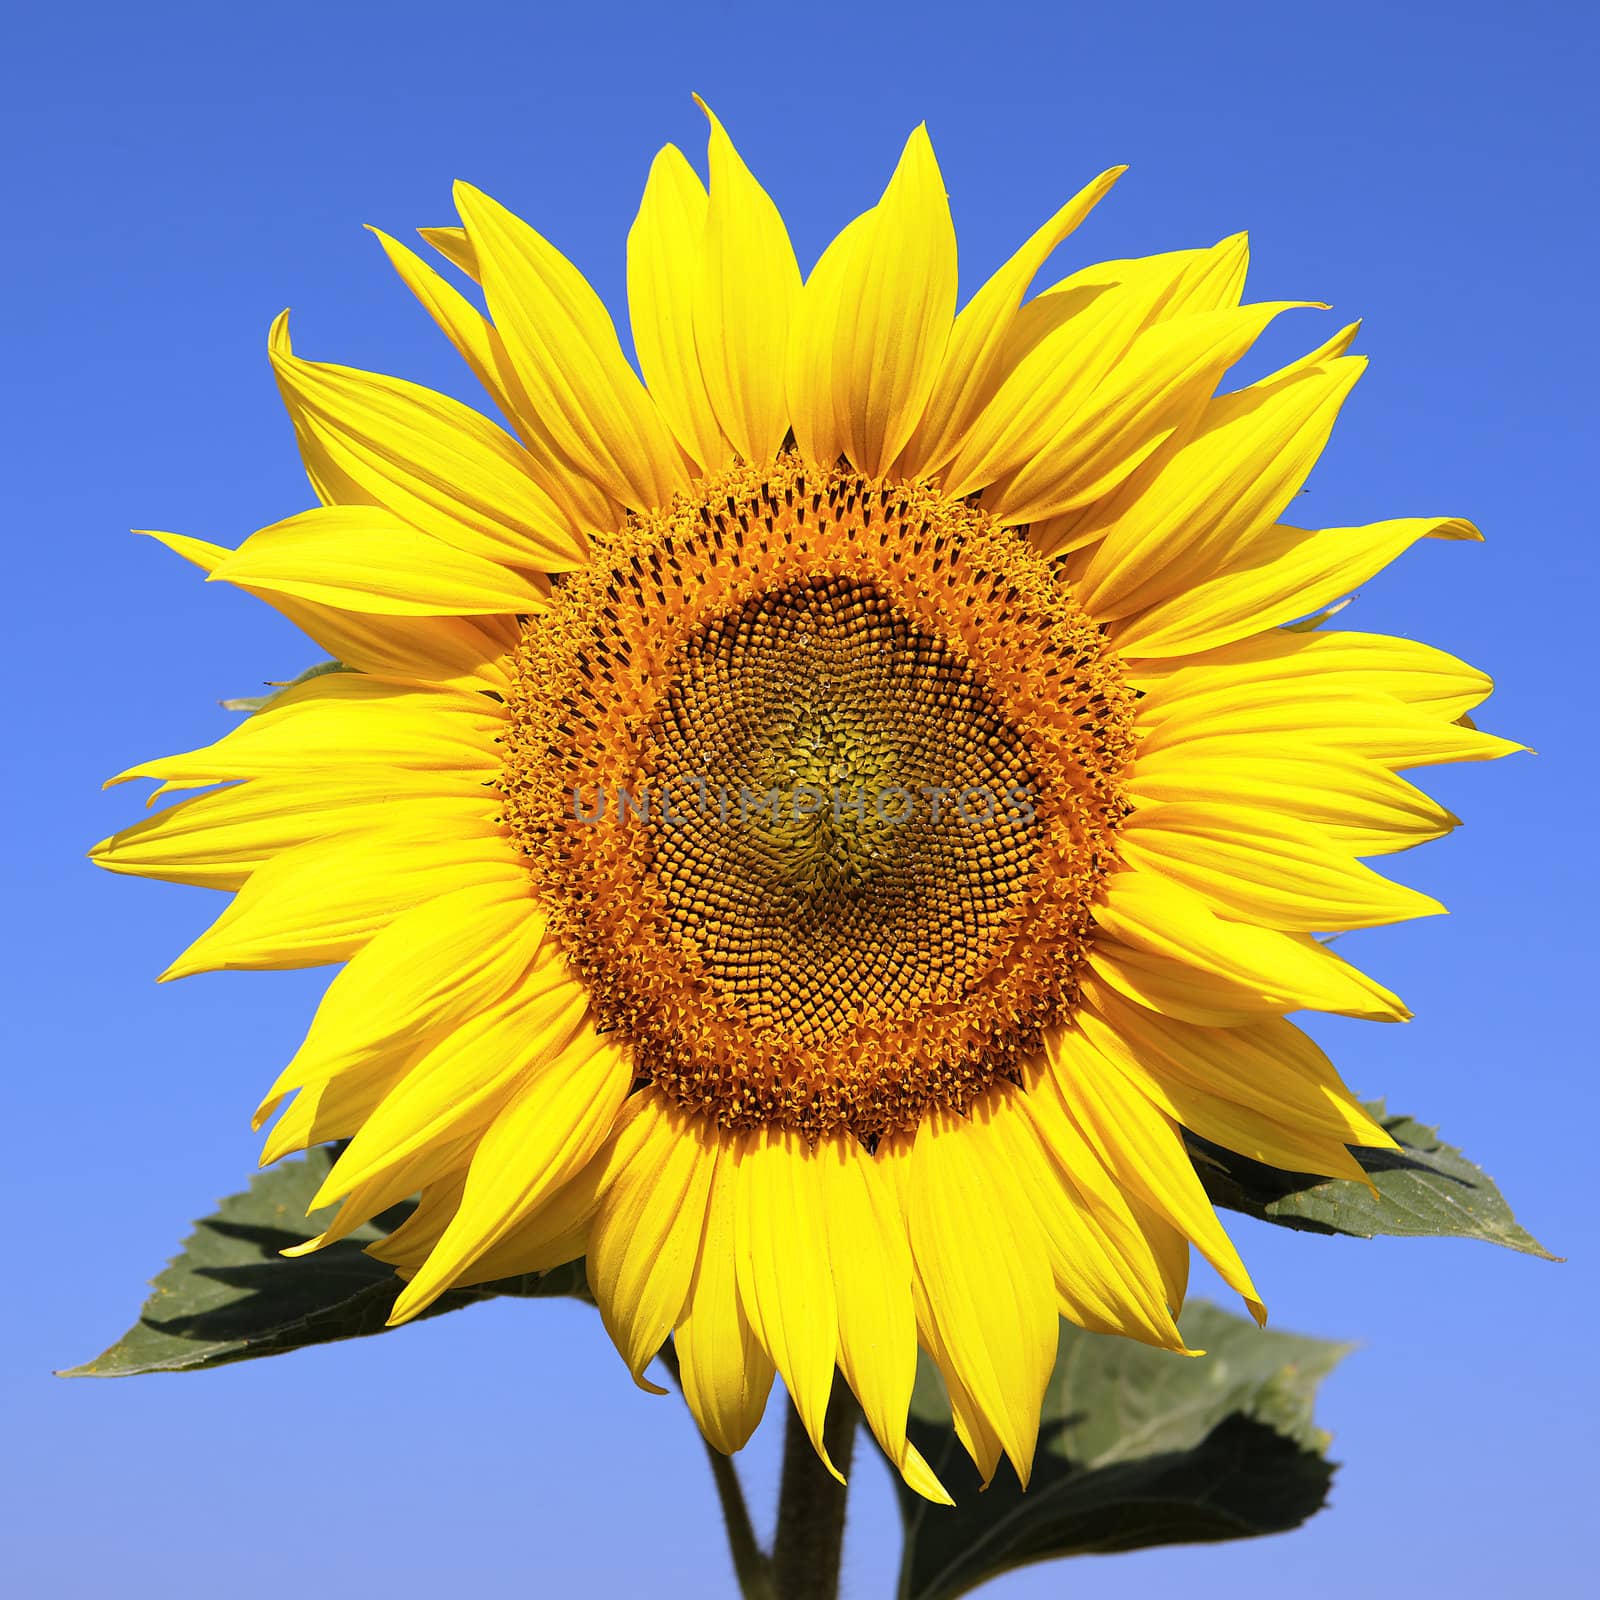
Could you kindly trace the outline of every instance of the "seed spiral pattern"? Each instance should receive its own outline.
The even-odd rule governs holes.
[[[1074,1004],[1096,887],[1114,862],[1114,835],[1125,811],[1117,781],[1131,753],[1133,697],[1099,631],[1024,537],[921,485],[877,485],[785,456],[765,471],[737,466],[665,511],[634,519],[555,589],[549,613],[529,620],[517,655],[503,774],[504,817],[569,959],[587,983],[600,1026],[626,1035],[641,1078],[730,1130],[776,1123],[813,1137],[845,1127],[866,1142],[912,1128],[932,1105],[959,1109],[1038,1048],[1041,1032]]]
[[[680,813],[652,816],[655,864],[674,940],[697,951],[715,986],[733,996],[754,1027],[779,1027],[811,1043],[843,1031],[856,1019],[959,996],[979,981],[1026,879],[1038,833],[1025,747],[958,654],[916,626],[868,582],[820,574],[748,600],[686,641],[660,712],[644,736],[668,792],[688,790]],[[694,785],[673,784],[673,773],[695,775]]]

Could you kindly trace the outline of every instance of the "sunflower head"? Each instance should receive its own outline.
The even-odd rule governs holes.
[[[302,1046],[262,1104],[269,1160],[324,1140],[349,1140],[316,1203],[338,1202],[324,1244],[412,1194],[420,1203],[375,1251],[405,1279],[394,1318],[414,1316],[448,1288],[586,1259],[594,1297],[636,1379],[671,1336],[690,1406],[713,1445],[739,1448],[780,1372],[819,1450],[830,1387],[841,1372],[886,1452],[920,1493],[945,1494],[905,1434],[918,1345],[939,1365],[960,1435],[987,1479],[1004,1453],[1026,1480],[1059,1319],[1176,1349],[1191,1243],[1264,1315],[1186,1155],[1183,1130],[1287,1169],[1359,1177],[1349,1146],[1390,1143],[1288,1014],[1309,1009],[1395,1021],[1404,1006],[1316,937],[1440,910],[1362,863],[1454,825],[1401,771],[1514,750],[1465,719],[1490,682],[1417,642],[1304,625],[1421,537],[1476,538],[1467,522],[1422,518],[1310,531],[1282,523],[1362,368],[1348,328],[1256,384],[1218,387],[1284,305],[1244,302],[1245,241],[1083,267],[1030,295],[1033,279],[1119,176],[1108,171],[1049,219],[957,313],[955,236],[932,147],[919,127],[877,205],[843,229],[803,282],[780,215],[712,117],[708,186],[674,147],[656,157],[627,249],[635,370],[596,294],[554,245],[476,189],[458,188],[461,226],[423,230],[457,281],[381,233],[388,259],[469,364],[504,423],[403,380],[302,359],[279,319],[270,352],[318,505],[229,549],[157,534],[190,561],[278,607],[344,667],[293,686],[217,744],[128,769],[190,795],[96,848],[109,869],[212,885],[235,898],[168,974],[342,962]]]
[[[911,1132],[933,1106],[961,1112],[998,1077],[1014,1078],[1070,1002],[1087,943],[1094,890],[1112,863],[1111,837],[1126,807],[1117,782],[1132,750],[1133,694],[1111,665],[1102,635],[1043,557],[977,510],[913,483],[873,483],[851,470],[821,470],[786,452],[762,468],[734,465],[664,512],[635,518],[554,594],[550,614],[521,642],[506,734],[505,817],[564,948],[587,982],[599,1023],[629,1037],[640,1073],[676,1103],[730,1131],[780,1125],[815,1139],[847,1130],[871,1147],[885,1131]]]

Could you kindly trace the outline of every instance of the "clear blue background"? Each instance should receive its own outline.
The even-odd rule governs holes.
[[[1354,625],[1421,635],[1495,671],[1501,685],[1483,720],[1542,754],[1438,773],[1432,787],[1469,824],[1397,868],[1451,905],[1452,918],[1352,937],[1349,947],[1417,1010],[1410,1026],[1324,1028],[1357,1087],[1436,1122],[1491,1170],[1565,1267],[1456,1242],[1333,1242],[1235,1224],[1279,1325],[1361,1341],[1320,1406],[1343,1466],[1329,1511],[1287,1538],[1032,1569],[992,1589],[1015,1600],[1114,1582],[1123,1595],[1229,1596],[1279,1585],[1302,1595],[1554,1592],[1589,1575],[1595,1384],[1592,746],[1593,552],[1593,9],[1584,4],[982,4],[65,6],[12,14],[4,72],[10,417],[7,427],[7,942],[9,1294],[3,1331],[11,1442],[0,1463],[13,1593],[26,1596],[262,1596],[317,1589],[394,1596],[732,1592],[708,1475],[680,1404],[639,1394],[584,1307],[501,1304],[373,1340],[208,1374],[99,1384],[49,1378],[117,1335],[188,1223],[254,1166],[248,1111],[297,1040],[324,976],[211,976],[157,989],[151,978],[221,906],[204,892],[98,876],[81,851],[136,812],[132,792],[98,793],[100,778],[136,758],[207,742],[228,724],[215,700],[295,672],[316,654],[275,617],[123,530],[159,526],[230,543],[309,502],[264,358],[267,321],[288,303],[305,354],[392,370],[469,395],[472,383],[360,228],[450,222],[450,180],[465,176],[531,217],[621,306],[624,237],[652,152],[667,139],[704,154],[691,88],[706,94],[787,213],[803,262],[878,192],[911,125],[928,118],[953,199],[968,290],[1074,188],[1113,161],[1134,169],[1062,255],[1069,264],[1253,233],[1256,297],[1329,299],[1375,357],[1300,508],[1311,526],[1443,512],[1477,518],[1489,543],[1420,547],[1361,594]],[[875,1461],[859,1468],[846,1561],[851,1595],[886,1594],[898,1536],[888,1481]],[[761,1509],[774,1481],[778,1408],[745,1461]],[[1279,357],[1336,325],[1305,311],[1274,336]]]

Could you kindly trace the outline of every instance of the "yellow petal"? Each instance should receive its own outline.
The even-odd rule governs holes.
[[[440,1180],[423,1186],[411,1214],[390,1233],[365,1247],[365,1254],[394,1266],[398,1275],[407,1281],[415,1275],[445,1232],[459,1207],[466,1180],[466,1168],[460,1166]]]
[[[919,1270],[914,1286],[919,1341],[932,1358],[941,1376],[949,1399],[955,1434],[977,1467],[984,1489],[990,1485],[1004,1452],[1003,1440],[963,1381],[961,1370],[945,1341],[931,1310],[928,1293]]]
[[[497,1243],[458,1269],[453,1280],[457,1288],[530,1273],[541,1275],[584,1256],[592,1218],[599,1205],[599,1183],[606,1170],[599,1155],[565,1183],[551,1191],[536,1208],[506,1232]],[[455,1207],[427,1249],[412,1259],[412,1276],[417,1271],[453,1216]]]
[[[510,882],[523,875],[515,857],[493,828],[444,834],[388,827],[354,832],[289,849],[254,872],[219,918],[162,975],[162,982],[206,971],[298,968],[348,960],[398,913],[471,883]]]
[[[609,1173],[603,1150],[566,1182],[551,1190],[534,1209],[509,1229],[496,1243],[457,1269],[452,1281],[457,1288],[529,1274],[543,1274],[583,1257],[591,1222]],[[447,1181],[424,1189],[417,1211],[397,1231],[367,1248],[367,1253],[393,1265],[408,1282],[423,1267],[459,1210],[469,1170],[464,1166]]]
[[[1152,707],[1148,727],[1141,721],[1140,763],[1156,753],[1183,750],[1196,755],[1227,756],[1242,751],[1259,754],[1269,750],[1292,756],[1330,748],[1342,756],[1367,759],[1398,769],[1421,765],[1497,758],[1525,747],[1455,722],[1446,723],[1385,695],[1326,692],[1303,681],[1269,682],[1231,684],[1189,696],[1181,714],[1164,718]]]
[[[383,929],[336,975],[323,997],[306,1037],[256,1113],[258,1128],[285,1094],[297,1087],[358,1069],[395,1051],[416,1048],[498,1001],[532,962],[545,936],[546,918],[528,897],[526,882],[498,879],[441,895],[399,915]]]
[[[716,472],[730,462],[733,449],[717,420],[696,350],[694,316],[703,257],[708,203],[706,189],[680,150],[669,144],[655,157],[627,246],[627,281],[631,325],[641,371],[661,414],[685,452],[706,472]]]
[[[1276,1122],[1253,1105],[1242,1104],[1211,1092],[1208,1088],[1149,1069],[1141,1061],[1116,1054],[1117,1064],[1133,1087],[1166,1117],[1210,1142],[1285,1171],[1310,1173],[1367,1184],[1366,1172],[1337,1137],[1316,1133],[1292,1124]],[[1078,1019],[1084,1033],[1107,1053],[1114,1040],[1097,1036],[1086,1014]]]
[[[377,229],[372,229],[399,275],[457,349],[527,447],[529,474],[557,505],[574,530],[580,533],[617,527],[621,514],[615,502],[571,465],[528,397],[498,329],[464,296],[410,250]],[[448,234],[459,237],[462,249],[471,252],[464,230],[423,230],[424,234]],[[473,255],[471,276],[476,277],[476,259]]]
[[[926,1115],[917,1131],[911,1168],[908,1213],[911,1245],[943,1343],[966,1391],[999,1437],[1025,1488],[1030,1476],[1042,1400],[1056,1357],[1058,1325],[1053,1278],[1037,1221],[1005,1165],[984,1159],[984,1146],[963,1119],[937,1111]],[[986,1101],[969,1112],[973,1125],[992,1113]]]
[[[1230,552],[1265,531],[1297,492],[1321,452],[1345,397],[1365,367],[1362,359],[1341,357],[1319,363],[1299,364],[1246,389],[1210,401],[1193,431],[1169,453],[1151,459],[1152,478],[1135,474],[1095,514],[1106,530],[1079,585],[1079,601],[1098,619],[1112,621],[1155,604],[1213,575]]]
[[[90,858],[112,872],[236,891],[259,866],[284,851],[323,837],[391,822],[430,832],[470,831],[487,824],[497,814],[501,801],[478,783],[437,775],[391,769],[352,780],[341,778],[259,780],[203,794],[156,813],[94,846]]]
[[[454,1283],[466,1277],[474,1263],[506,1239],[583,1170],[614,1133],[612,1148],[634,1128],[635,1118],[620,1118],[634,1072],[626,1053],[588,1027],[569,1046],[521,1085],[481,1135],[460,1203],[439,1240],[396,1301],[389,1321],[398,1324],[418,1314]]]
[[[1039,1222],[1062,1313],[1079,1326],[1179,1351],[1186,1347],[1166,1300],[1162,1269],[1120,1189],[1108,1180],[1102,1161],[1049,1097],[1020,1094],[978,1130],[988,1136],[990,1159],[1008,1168]],[[1075,1174],[1092,1168],[1102,1180],[1092,1200],[1077,1184]]]
[[[1023,307],[1011,322],[995,372],[943,477],[947,493],[960,496],[988,486],[1041,454],[1104,380],[1113,375],[1140,335],[1161,322],[1167,305],[1211,253],[1189,251],[1129,261],[1103,263],[1075,274]],[[1228,309],[1204,306],[1197,294],[1188,301],[1191,311]]]
[[[256,591],[271,590],[303,600],[352,611],[411,616],[525,613],[543,610],[548,598],[541,588],[503,564],[457,548],[398,520],[392,513],[376,507],[325,506],[261,529],[216,567],[210,577]]]
[[[454,226],[421,227],[416,231],[423,239],[474,282],[481,281],[481,272],[475,247],[465,228]]]
[[[1444,912],[1443,906],[1427,895],[1390,881],[1352,859],[1327,848],[1312,829],[1282,818],[1266,819],[1261,813],[1214,801],[1175,801],[1139,808],[1126,820],[1118,838],[1118,854],[1128,866],[1157,873],[1198,893],[1221,915],[1297,933],[1368,927]]]
[[[457,1178],[463,1180],[475,1141],[470,1133],[455,1138],[438,1141],[415,1153],[412,1159],[378,1171],[375,1176],[352,1187],[326,1228],[318,1236],[280,1252],[287,1257],[294,1258],[309,1255],[341,1240],[382,1213],[419,1192]]]
[[[663,506],[686,482],[675,446],[648,393],[628,365],[605,307],[576,267],[528,225],[471,185],[456,185],[457,206],[476,247],[487,302],[531,405],[563,457],[619,505],[638,510]]]
[[[1143,751],[1123,787],[1134,805],[1185,801],[1195,794],[1266,817],[1282,817],[1312,826],[1328,846],[1357,857],[1392,852],[1447,834],[1460,821],[1413,785],[1372,760],[1323,749],[1280,755],[1267,746],[1232,749],[1225,741],[1222,754],[1200,754],[1209,747],[1175,744],[1163,750]]]
[[[1136,1196],[1128,1196],[1129,1208],[1157,1263],[1167,1304],[1174,1318],[1180,1314],[1185,1303],[1189,1281],[1192,1247],[1188,1236]],[[1190,1354],[1201,1354],[1205,1352],[1186,1351]]]
[[[271,605],[336,660],[358,672],[390,678],[409,678],[455,688],[493,691],[503,695],[510,683],[503,660],[515,647],[520,631],[513,617],[455,618],[451,617],[389,618],[366,616],[290,599],[269,591],[247,590]],[[234,553],[224,547],[183,535],[139,530],[209,574]]]
[[[801,1135],[769,1126],[744,1137],[736,1155],[735,1242],[739,1298],[754,1333],[783,1379],[816,1451],[830,1473],[844,1481],[827,1455],[822,1434],[837,1354],[837,1311],[828,1257],[819,1178]]]
[[[896,458],[914,430],[931,393],[948,340],[956,303],[956,241],[943,183],[924,125],[910,136],[892,179],[841,263],[841,279],[821,298],[806,294],[801,311],[807,345],[828,349],[833,410],[844,437],[844,451],[859,471],[872,478],[881,475]]]
[[[383,767],[476,774],[488,780],[500,769],[494,741],[503,724],[504,710],[483,696],[434,691],[358,674],[329,673],[282,691],[272,703],[208,747],[131,766],[108,781],[107,787],[137,778],[158,778],[171,787],[190,787],[273,774],[291,776],[326,768]]]
[[[992,1480],[1005,1451],[1000,1437],[965,1385],[961,1368],[952,1356],[934,1309],[925,1274],[913,1249],[913,1303],[919,1342],[937,1366],[949,1399],[955,1433],[977,1467],[985,1489]],[[908,1215],[916,1134],[892,1133],[880,1138],[873,1158],[896,1200],[902,1217]]]
[[[361,1069],[328,1081],[312,1084],[297,1093],[265,1140],[259,1163],[264,1168],[292,1152],[304,1151],[314,1145],[352,1136],[405,1071],[405,1052],[395,1052],[374,1061]]]
[[[921,419],[898,464],[909,477],[927,477],[942,468],[954,454],[976,410],[987,397],[994,372],[1001,359],[1005,337],[1024,293],[1049,255],[1085,218],[1127,168],[1115,166],[1100,175],[1051,216],[972,298],[956,318]]]
[[[411,1161],[434,1146],[479,1133],[506,1107],[513,1094],[545,1069],[573,1044],[585,1025],[587,997],[581,984],[564,976],[556,962],[544,961],[506,996],[448,1030],[430,1047],[424,1039],[414,1054],[406,1072],[341,1153],[315,1197],[313,1209]]]
[[[510,424],[519,426],[519,414],[530,409],[497,330],[468,299],[409,248],[380,229],[367,225],[367,230],[378,240],[390,264],[462,356]],[[465,240],[464,230],[450,230]]]
[[[805,459],[831,466],[845,453],[847,442],[845,420],[836,409],[835,398],[845,390],[835,379],[835,367],[842,350],[835,336],[841,299],[852,276],[852,264],[858,251],[874,234],[874,218],[870,211],[852,220],[827,246],[812,271],[797,303],[788,345],[786,395],[797,449]]]
[[[734,1152],[725,1143],[716,1153],[701,1242],[683,1313],[674,1336],[685,1400],[710,1445],[728,1455],[742,1449],[762,1417],[776,1370],[754,1333],[740,1302],[736,1276],[734,1210],[737,1183]]]
[[[1189,252],[1190,260],[1174,280],[1171,290],[1160,303],[1159,315],[1164,318],[1186,316],[1238,305],[1242,300],[1249,260],[1248,234],[1241,232],[1222,239],[1211,248]]]
[[[517,645],[520,631],[513,617],[380,617],[339,611],[260,591],[260,596],[333,658],[356,672],[396,680],[411,680],[444,688],[491,692],[504,698],[511,685],[506,660]]]
[[[704,1232],[719,1129],[707,1134],[701,1118],[690,1119],[673,1107],[648,1122],[648,1135],[631,1162],[619,1169],[603,1196],[590,1233],[587,1257],[588,1280],[606,1328],[639,1386],[656,1390],[643,1374],[684,1312]]]
[[[557,571],[583,564],[587,546],[528,472],[525,452],[487,418],[452,399],[396,378],[298,358],[291,350],[286,312],[274,323],[269,346],[280,389],[310,467],[323,464],[358,488],[357,502],[377,505],[424,532],[481,557]]]
[[[1191,1238],[1221,1277],[1243,1297],[1258,1322],[1266,1322],[1266,1308],[1202,1189],[1175,1123],[1140,1095],[1115,1064],[1095,1050],[1080,1031],[1070,1026],[1046,1032],[1046,1051],[1052,1070],[1050,1081],[1077,1126],[1081,1128],[1108,1168],[1155,1210]]]
[[[1166,595],[1112,629],[1119,651],[1136,658],[1182,656],[1226,644],[1316,610],[1360,587],[1419,539],[1479,540],[1476,528],[1461,519],[1410,518],[1354,527],[1312,531],[1281,525],[1260,529],[1240,524],[1236,541],[1215,553],[1213,569],[1194,584]],[[1307,634],[1305,640],[1340,636]]]
[[[1138,991],[1137,973],[1185,968],[1204,980],[1216,1007],[1211,1015],[1195,1014],[1196,1008],[1172,1009],[1171,1014],[1211,1026],[1215,1017],[1253,1019],[1254,1015],[1313,1009],[1380,1020],[1402,1020],[1409,1015],[1396,997],[1312,939],[1227,920],[1214,914],[1199,895],[1153,873],[1121,870],[1109,876],[1094,918],[1107,938],[1096,942],[1089,957],[1094,969],[1123,994],[1164,1011]]]
[[[754,463],[773,458],[789,428],[784,379],[791,322],[800,293],[800,274],[782,217],[738,154],[716,116],[700,101],[709,122],[710,188],[702,266],[695,302],[694,328],[699,364],[718,422],[740,456]]]
[[[1147,660],[1130,670],[1130,679],[1162,708],[1181,703],[1186,695],[1235,684],[1302,679],[1322,687],[1360,694],[1384,693],[1446,721],[1453,721],[1480,704],[1493,690],[1492,678],[1444,652],[1411,639],[1344,631],[1297,631],[1274,627],[1268,631],[1195,654],[1161,660]]]
[[[953,1502],[906,1434],[907,1416],[916,1375],[917,1339],[912,1293],[913,1270],[904,1219],[892,1187],[873,1159],[851,1136],[821,1140],[813,1154],[820,1176],[827,1221],[827,1243],[839,1319],[839,1364],[885,1454],[916,1492],[940,1504]]]
[[[1156,323],[1140,335],[1108,375],[1087,396],[1077,392],[1019,436],[996,447],[1010,471],[1011,453],[1022,449],[1014,474],[983,502],[990,513],[1004,523],[1025,523],[1052,517],[1108,495],[1167,440],[1192,426],[1225,371],[1241,358],[1279,312],[1305,306],[1302,302],[1255,305],[1211,311]]]
[[[1208,1028],[1157,1015],[1090,980],[1077,1016],[1081,1029],[1100,1051],[1130,1070],[1135,1066],[1168,1085],[1179,1084],[1235,1102],[1274,1124],[1344,1146],[1393,1147],[1393,1140],[1355,1099],[1325,1054],[1294,1023],[1275,1017],[1232,1028]]]

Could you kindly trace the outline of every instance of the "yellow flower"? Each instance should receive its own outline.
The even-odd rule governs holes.
[[[413,1317],[446,1289],[586,1258],[603,1320],[637,1381],[670,1334],[688,1401],[712,1445],[739,1449],[780,1373],[817,1448],[836,1366],[908,1483],[935,1500],[945,1492],[905,1436],[917,1346],[939,1364],[961,1436],[987,1480],[1004,1452],[1027,1480],[1059,1317],[1175,1350],[1191,1242],[1262,1317],[1265,1313],[1186,1156],[1181,1129],[1284,1168],[1359,1178],[1349,1147],[1390,1143],[1287,1014],[1304,1009],[1395,1021],[1402,1003],[1314,936],[1441,910],[1362,864],[1455,824],[1399,771],[1517,749],[1465,719],[1492,686],[1480,672],[1415,641],[1290,625],[1340,599],[1421,537],[1476,539],[1469,523],[1423,517],[1312,532],[1281,523],[1361,369],[1349,328],[1258,383],[1215,390],[1285,304],[1244,304],[1245,240],[1084,268],[1023,302],[1037,271],[1120,175],[1108,171],[1062,207],[956,314],[956,244],[939,169],[919,127],[877,206],[844,228],[803,283],[780,215],[712,117],[708,190],[675,147],[657,156],[628,243],[628,300],[642,383],[593,290],[551,243],[474,188],[458,190],[462,226],[423,233],[483,293],[490,317],[402,244],[378,235],[392,264],[465,358],[514,432],[415,384],[298,357],[280,318],[270,353],[319,505],[227,550],[173,533],[155,536],[203,569],[272,603],[346,667],[291,687],[217,744],[121,773],[199,791],[96,848],[108,869],[224,888],[236,898],[167,974],[346,962],[258,1119],[288,1101],[263,1158],[348,1138],[317,1203],[342,1202],[322,1244],[419,1191],[414,1215],[375,1251],[407,1280],[394,1319]]]

